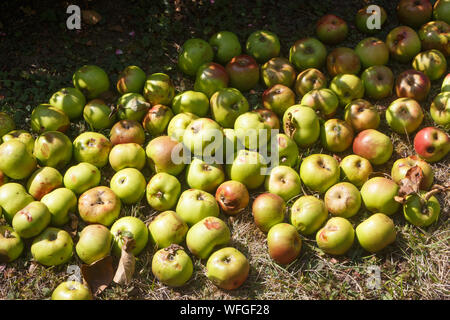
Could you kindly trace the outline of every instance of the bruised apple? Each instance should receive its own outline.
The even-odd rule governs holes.
[[[81,195],[78,202],[78,208],[80,216],[86,223],[99,223],[108,227],[118,218],[121,208],[121,203],[119,197],[109,188],[104,186],[100,186],[88,190]]]
[[[162,283],[171,287],[178,287],[182,286],[191,278],[194,267],[191,259],[180,245],[174,245],[158,250],[154,255],[152,261],[152,274]]]
[[[248,191],[246,187],[242,182],[230,180],[222,183],[217,189],[215,197],[219,205],[224,213],[228,215],[235,215],[239,213],[244,210],[247,206],[249,202],[249,195]]]
[[[319,247],[323,251],[328,254],[335,255],[342,255],[346,253],[350,248],[353,244],[354,240],[355,232],[351,223],[347,219],[340,217],[334,217],[329,219],[325,226],[317,232],[316,236],[316,240]]]

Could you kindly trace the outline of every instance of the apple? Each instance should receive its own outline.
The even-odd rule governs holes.
[[[95,132],[82,132],[73,142],[73,156],[77,162],[87,162],[92,164],[100,168],[104,167],[108,162],[108,157],[112,147],[111,142],[103,134]]]
[[[108,227],[120,216],[121,204],[119,197],[109,188],[104,186],[98,186],[86,191],[79,197],[78,206],[79,216],[87,223],[98,223]]]
[[[352,125],[352,126],[357,132],[369,129],[377,129],[380,123],[380,116],[376,108],[369,101],[362,99],[357,99],[349,103],[345,108],[345,113],[344,117],[346,121]]]
[[[372,165],[380,165],[386,163],[390,158],[392,154],[393,150],[393,144],[390,138],[384,134],[374,129],[367,129],[360,132],[355,138],[353,142],[353,153],[369,160]]]
[[[104,258],[110,254],[113,241],[113,237],[109,229],[104,226],[100,224],[91,224],[83,228],[83,229],[79,235],[79,239],[76,245],[75,249],[78,256],[83,262],[89,265],[95,262]]]
[[[134,120],[120,120],[111,128],[110,133],[110,140],[113,146],[120,144],[135,143],[139,145],[143,145],[145,141],[145,133],[143,128],[140,123]]]
[[[224,128],[233,128],[236,120],[239,115],[246,113],[249,109],[249,105],[247,100],[238,89],[232,88],[224,88],[215,92],[212,96],[210,101],[212,118],[221,126]]]
[[[441,92],[434,98],[429,110],[432,118],[436,124],[441,125],[445,127],[450,127],[450,92]]]
[[[131,251],[134,256],[139,255],[146,246],[148,241],[148,231],[147,227],[143,221],[135,217],[131,216],[127,216],[119,219],[111,226],[111,233],[113,237],[113,246],[112,251],[114,255],[120,257],[123,246],[126,238],[134,239],[135,243],[134,247]]]
[[[1,139],[4,135],[13,130],[17,127],[16,126],[13,119],[6,113],[4,112],[0,112],[0,137]]]
[[[63,178],[61,174],[55,169],[51,167],[42,167],[35,171],[32,175],[28,180],[27,185],[27,192],[37,200],[41,200],[43,196],[44,196],[53,190],[62,186]]]
[[[450,24],[450,20],[449,16],[450,10],[450,5],[448,0],[439,0],[435,2],[433,9],[433,16],[435,20],[439,20],[444,21],[449,24]]]
[[[295,201],[290,210],[290,222],[296,229],[299,232],[303,235],[310,235],[317,231],[320,227],[324,224],[328,217],[328,212],[325,205],[324,201],[313,196],[302,196]]]
[[[434,49],[438,50],[442,53],[447,57],[450,55],[450,48],[449,44],[450,40],[448,35],[450,32],[450,28],[449,24],[443,21],[430,21],[422,26],[418,32],[420,40],[422,45],[422,49],[427,50]]]
[[[163,211],[168,210],[173,208],[177,202],[181,192],[181,185],[177,178],[167,173],[162,172],[156,174],[152,177],[147,185],[146,190],[146,195],[147,201],[152,208],[159,211]]]
[[[414,148],[416,153],[423,159],[428,162],[436,162],[444,158],[450,150],[450,136],[446,133],[438,128],[432,127],[427,127],[420,130],[416,135],[414,139]]]
[[[404,179],[409,169],[415,166],[419,166],[422,171],[423,179],[420,184],[420,190],[429,190],[433,184],[434,176],[433,168],[425,161],[421,159],[416,155],[412,155],[407,157],[396,160],[393,165],[391,171],[391,177],[398,185],[402,179]]]
[[[256,86],[259,80],[259,67],[257,63],[254,58],[248,55],[243,54],[235,57],[230,60],[226,66],[226,70],[229,76],[230,80],[230,86],[235,88],[243,92],[248,91]]]
[[[448,73],[446,77],[445,77],[441,87],[441,91],[443,92],[447,92],[450,91],[450,73]]]
[[[222,129],[218,123],[211,119],[207,118],[199,118],[194,120],[189,124],[184,133],[183,138],[183,143],[190,151],[193,155],[200,156],[205,156],[207,157],[212,156],[222,147],[223,141],[223,136]],[[166,146],[163,147],[167,148]]]
[[[246,52],[250,55],[259,63],[264,63],[273,58],[278,56],[280,52],[280,42],[276,34],[272,32],[265,30],[258,30],[251,33],[247,40],[246,45]]]
[[[361,77],[364,87],[366,96],[370,98],[377,99],[382,99],[388,97],[392,92],[394,84],[394,76],[391,70],[387,66],[375,65],[377,66],[372,66],[363,71]]]
[[[399,190],[399,186],[392,180],[382,177],[374,177],[365,182],[361,189],[361,196],[364,204],[366,208],[370,211],[374,213],[379,212],[383,213],[387,215],[392,215],[398,211],[400,204],[393,198],[398,195]]]
[[[263,185],[265,178],[264,172],[263,172],[266,168],[265,161],[263,157],[260,153],[254,151],[244,150],[239,150],[232,164],[228,164],[226,167],[227,174],[231,179],[242,183],[249,189],[256,189]]]
[[[72,80],[75,88],[82,92],[84,96],[88,99],[95,99],[103,93],[109,90],[110,83],[108,76],[105,71],[101,68],[97,66],[93,65],[84,65],[73,74]]]
[[[349,148],[352,144],[354,136],[354,132],[352,126],[348,123],[343,120],[337,119],[328,119],[321,127],[321,137],[320,135],[322,145],[328,150],[332,152],[342,152]]]
[[[33,240],[31,247],[31,252],[34,260],[46,266],[55,266],[63,264],[67,262],[72,258],[73,252],[73,240],[67,231],[57,228],[49,227]]]
[[[117,101],[116,105],[117,109],[117,117],[121,120],[131,120],[140,122],[151,106],[141,94],[137,93],[126,93],[120,97]]]
[[[218,186],[225,181],[225,174],[221,165],[219,164],[210,164],[198,158],[194,158],[187,168],[186,173],[186,181],[190,188],[199,189],[211,193],[215,192]]]
[[[268,232],[274,226],[284,221],[286,209],[286,204],[284,200],[279,196],[275,194],[271,193],[263,193],[258,196],[254,201],[252,207],[252,214],[254,221],[256,225],[260,230],[264,232]]]
[[[318,245],[321,250],[328,254],[335,255],[343,255],[350,249],[353,244],[354,240],[355,232],[351,223],[346,219],[342,217],[334,217],[329,219],[324,227],[317,232],[316,236],[316,240]]]
[[[198,70],[196,75],[196,79],[194,85],[194,90],[204,93],[210,99],[212,95],[219,90],[227,87],[231,77],[227,74],[227,70],[221,65],[217,63],[212,62],[208,62],[200,66]]]
[[[247,112],[237,117],[234,125],[234,129],[237,137],[246,148],[251,150],[255,150],[259,149],[267,144],[270,139],[271,128],[266,122],[264,118],[260,113],[256,112]]]
[[[178,175],[184,169],[185,165],[183,162],[179,163],[174,163],[172,154],[181,146],[178,141],[168,136],[160,136],[155,138],[149,142],[146,148],[146,153],[148,160],[149,165],[155,173],[164,172],[174,175]]]
[[[175,211],[164,211],[156,216],[150,223],[148,226],[150,238],[149,237],[150,242],[158,248],[164,248],[168,247],[172,244],[179,244],[184,241],[189,228],[188,226]]]
[[[14,130],[9,132],[2,137],[3,142],[7,142],[13,140],[17,140],[22,142],[26,144],[27,148],[30,153],[33,153],[34,146],[35,144],[35,140],[33,136],[27,131],[23,130]]]
[[[31,116],[31,126],[32,130],[36,133],[41,134],[48,131],[58,131],[63,132],[67,131],[70,125],[70,120],[68,116],[62,111],[48,104],[41,104],[33,109]]]
[[[225,164],[229,164],[233,162],[235,157],[238,150],[244,149],[244,147],[241,142],[237,137],[235,130],[230,128],[224,128],[223,131],[223,143],[222,147],[223,155],[223,159]]]
[[[347,155],[349,156],[344,157],[340,163],[341,179],[343,181],[347,181],[359,188],[367,181],[369,177],[373,170],[371,163],[366,159],[357,155]]]
[[[30,153],[25,144],[17,140],[13,140],[4,143],[0,145],[0,169],[4,174],[10,178],[18,180],[24,179],[30,176],[32,172],[36,169],[37,163],[36,158]]]
[[[134,168],[127,168],[119,171],[111,178],[110,187],[113,192],[118,196],[123,203],[128,204],[135,204],[139,202],[143,198],[146,188],[147,184],[145,178],[141,172]]]
[[[333,216],[337,216],[347,218],[349,218],[357,214],[361,206],[361,196],[359,191],[356,186],[348,182],[341,182],[331,187],[326,193],[324,197],[325,204],[328,211]]]
[[[285,166],[293,167],[296,165],[299,155],[299,151],[297,145],[294,140],[290,138],[284,134],[278,134],[276,138],[277,146],[276,144],[278,155],[278,164]]]
[[[235,33],[228,31],[221,31],[214,34],[210,37],[209,42],[214,52],[215,59],[221,64],[225,64],[231,60],[232,58],[241,54],[241,47],[239,39]]]
[[[291,47],[289,53],[289,59],[290,63],[294,65],[298,69],[302,71],[309,68],[313,68],[320,69],[325,63],[326,59],[327,51],[325,47],[318,39],[314,38],[304,38],[295,42]]]
[[[378,5],[379,10],[379,20],[380,24],[378,28],[371,24],[378,19],[374,19],[378,13],[376,10],[368,10],[370,4],[357,11],[355,18],[355,23],[357,28],[362,32],[368,34],[372,34],[376,33],[380,31],[387,18],[387,14],[384,8]],[[371,21],[372,23],[368,23]]]
[[[280,196],[284,201],[288,201],[299,194],[301,190],[301,181],[299,175],[293,168],[281,165],[276,167],[271,170],[270,175],[266,177],[265,184],[265,190],[273,194]]]
[[[288,108],[284,114],[283,119],[283,126],[285,134],[294,140],[300,148],[305,148],[310,146],[314,144],[318,139],[320,135],[320,126],[318,117],[312,108],[296,104]]]
[[[226,290],[233,290],[238,288],[247,280],[250,269],[250,266],[248,260],[241,252],[234,248],[230,247],[225,247],[213,253],[208,260],[206,266],[207,271],[206,274],[209,280],[219,287]]]
[[[90,126],[92,129],[101,130],[109,128],[115,123],[116,119],[116,114],[112,112],[111,107],[106,104],[103,100],[95,99],[88,102],[85,106],[83,112],[83,116],[85,120]]]
[[[129,93],[141,93],[145,84],[146,76],[145,72],[138,66],[127,66],[120,74],[116,85],[117,91],[122,95]]]
[[[199,118],[195,114],[187,112],[183,112],[183,113],[176,114],[170,121],[167,128],[167,132],[168,136],[180,142],[182,142],[184,133],[189,124],[194,120]],[[209,107],[209,103],[208,101],[208,105]]]
[[[418,28],[430,20],[432,15],[432,5],[429,0],[400,0],[397,6],[397,16],[400,22],[413,28]]]
[[[411,28],[407,26],[400,26],[395,28],[390,31],[386,38],[386,43],[389,49],[390,54],[393,59],[401,63],[406,63],[412,60],[414,56],[420,52],[421,48],[421,43],[418,34]]]
[[[364,39],[359,42],[355,48],[355,52],[358,56],[360,60],[362,67],[365,68],[378,65],[384,65],[388,63],[389,59],[389,50],[387,46],[384,42],[377,38],[373,37],[369,37]]]
[[[28,204],[15,214],[12,220],[12,226],[16,232],[20,235],[21,238],[28,239],[36,236],[40,234],[49,224],[51,219],[51,215],[47,207],[41,202],[37,201],[33,201]]]
[[[267,237],[268,249],[270,257],[278,263],[285,265],[290,263],[294,261],[299,256],[301,249],[302,245],[302,241],[298,233],[296,228],[290,224],[286,223],[278,223],[272,227],[268,233]]]
[[[206,217],[192,226],[187,233],[186,238],[186,243],[191,253],[201,259],[207,259],[215,249],[219,246],[227,245],[229,242],[231,237],[230,230],[223,220],[216,217]]]
[[[333,116],[336,112],[338,108],[339,104],[339,100],[335,93],[331,90],[326,88],[320,89],[314,89],[305,94],[301,100],[300,104],[304,106],[308,106],[319,112],[320,115],[325,118],[329,118]]]
[[[247,206],[249,202],[249,195],[248,191],[246,187],[243,183],[236,181],[230,180],[222,183],[216,190],[215,198],[220,207],[225,214],[230,215],[236,215],[244,210]]]
[[[51,219],[50,226],[60,227],[64,225],[69,222],[69,213],[75,213],[77,206],[77,198],[74,192],[69,189],[65,188],[59,188],[54,190],[42,197],[41,202],[46,205],[51,215]]]
[[[340,171],[339,164],[336,159],[329,155],[325,154],[313,154],[303,159],[300,168],[300,177],[303,183],[310,189],[315,192],[324,193],[332,186],[338,182],[340,177]]]
[[[274,57],[261,66],[261,77],[264,83],[268,88],[278,84],[280,84],[291,88],[294,83],[296,78],[296,73],[295,69],[292,64],[290,64],[288,59],[280,57]]]
[[[71,121],[78,118],[82,115],[83,109],[86,103],[86,99],[82,92],[79,89],[67,87],[60,90],[52,95],[49,101],[49,104],[56,108],[61,110],[68,116]]]
[[[436,197],[432,196],[427,200],[423,199],[424,194],[423,192],[419,194],[411,194],[406,197],[406,201],[403,207],[403,211],[405,219],[412,224],[416,226],[423,227],[427,227],[429,226],[438,220],[441,208],[439,202]]]
[[[11,262],[15,260],[22,254],[24,247],[23,241],[18,233],[14,231],[14,229],[6,225],[2,225],[0,228],[0,263],[7,263]]]
[[[66,172],[63,178],[64,186],[72,191],[77,194],[81,194],[90,189],[99,185],[101,178],[101,174],[98,168],[91,164],[86,162],[82,162],[77,165],[70,167]]]
[[[400,134],[408,134],[413,132],[419,127],[423,120],[424,116],[422,109],[419,103],[413,99],[407,98],[399,98],[392,102],[386,110],[386,120],[391,129],[396,132]]]
[[[169,107],[159,104],[152,106],[147,113],[144,118],[143,123],[143,127],[146,131],[150,133],[151,136],[156,136],[164,133],[165,132],[169,122],[173,116],[173,112]]]
[[[320,70],[313,68],[308,68],[298,74],[295,84],[294,88],[297,96],[302,97],[310,91],[315,89],[319,89],[326,88],[327,84],[327,80],[324,74]]]
[[[84,284],[77,281],[65,281],[58,285],[51,295],[51,300],[93,300],[93,297],[88,286]]]
[[[359,244],[366,250],[372,253],[380,251],[396,240],[396,233],[393,221],[389,217],[382,213],[375,213],[358,225],[356,229],[356,234]]]
[[[188,40],[184,43],[180,52],[178,56],[178,68],[184,73],[190,76],[195,76],[199,67],[203,64],[209,62],[213,61],[214,54],[213,50],[210,44],[202,39],[197,38],[193,38]]]
[[[184,250],[183,247],[176,245],[172,245],[168,247],[158,250],[154,255],[152,259],[152,274],[162,283],[171,287],[181,287],[191,278],[194,267],[191,259]]]
[[[280,121],[277,115],[272,110],[261,108],[262,109],[257,109],[252,112],[254,112],[258,113],[263,119],[264,123],[269,126],[270,129],[280,129]]]
[[[340,74],[335,76],[332,80],[330,84],[330,88],[336,95],[338,97],[340,106],[344,106],[356,99],[361,99],[364,95],[364,86],[360,78],[355,75],[351,74]]]
[[[153,105],[159,104],[166,105],[170,105],[175,93],[175,89],[173,84],[170,78],[167,74],[161,73],[154,73],[147,77],[144,87],[143,91],[143,95],[147,101]]]
[[[447,62],[445,57],[440,51],[435,49],[424,51],[416,55],[412,63],[413,68],[424,73],[428,76],[431,81],[436,80],[442,77],[447,71]]]
[[[277,84],[265,90],[262,95],[262,99],[264,108],[274,111],[278,116],[282,117],[285,111],[291,106],[295,104],[295,94],[289,87],[279,84]]]
[[[328,14],[323,16],[317,21],[316,28],[316,34],[319,40],[327,44],[336,44],[344,41],[348,34],[348,26],[346,22],[341,18],[332,14]]]
[[[20,184],[11,182],[5,184],[0,187],[0,206],[3,210],[3,217],[6,219],[8,223],[11,223],[15,214],[29,204],[34,201],[33,197],[27,193],[26,189]]]
[[[188,114],[193,114],[198,117],[205,117],[208,113],[210,105],[210,102],[206,93],[189,90],[180,93],[175,96],[172,101],[172,109],[175,114],[185,113]]]
[[[361,68],[361,65],[359,57],[354,50],[349,48],[344,47],[336,48],[329,53],[327,57],[327,69],[329,74],[333,77],[339,74],[358,74]]]
[[[33,153],[36,158],[38,162],[41,166],[45,166],[52,167],[57,169],[61,169],[65,167],[71,161],[73,153],[73,148],[71,140],[64,134],[60,132],[56,131],[50,131],[44,133],[37,138],[34,144],[34,148]]]
[[[220,212],[219,206],[214,196],[211,194],[202,190],[196,189],[188,189],[182,193],[178,201],[176,208],[176,212],[181,219],[190,227],[194,225],[198,222],[207,217],[218,217]]]

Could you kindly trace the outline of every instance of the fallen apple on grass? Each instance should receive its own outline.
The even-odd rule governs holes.
[[[38,236],[34,239],[30,249],[34,260],[46,266],[56,266],[65,263],[71,259],[73,254],[73,240],[67,231],[60,229],[51,227],[46,229]]]
[[[109,229],[102,225],[98,224],[91,224],[83,228],[79,236],[79,239],[75,247],[76,252],[79,258],[85,263],[89,265],[95,262],[104,258],[110,254],[112,245],[113,237]]]
[[[339,164],[336,159],[329,155],[325,154],[314,154],[305,158],[302,162],[300,168],[300,177],[302,181],[307,187],[313,191],[321,193],[325,193],[328,189],[339,181],[340,175],[340,171]]]
[[[353,244],[354,240],[355,232],[351,223],[347,219],[340,217],[334,217],[329,219],[324,227],[317,232],[316,236],[316,240],[317,244],[321,250],[328,254],[335,255],[343,255],[350,249]]]
[[[8,263],[13,261],[17,259],[22,253],[24,248],[24,244],[19,234],[11,227],[3,224],[0,228],[0,263]]]
[[[206,275],[214,284],[223,289],[228,290],[233,290],[239,288],[247,279],[250,270],[250,266],[248,260],[241,252],[236,249],[231,247],[227,247],[214,252],[209,258],[206,265],[207,272]]]
[[[147,244],[149,235],[149,232],[144,222],[138,218],[130,216],[126,216],[119,219],[111,226],[111,233],[113,237],[113,244],[112,251],[115,256],[120,257],[121,253],[126,237],[134,240],[134,247],[131,251],[134,256],[138,255],[143,251]]]
[[[325,194],[324,199],[325,205],[328,211],[333,216],[337,216],[345,218],[349,218],[357,214],[361,206],[361,196],[359,190],[352,184],[348,182],[343,182],[333,185]]]
[[[360,245],[366,250],[372,253],[380,251],[396,240],[396,231],[394,226],[394,222],[386,215],[382,213],[375,213],[358,225],[356,229],[356,236]]]
[[[279,166],[275,167],[271,170],[270,175],[266,177],[265,184],[265,190],[269,192],[277,195],[281,197],[286,202],[301,193],[301,182],[299,174],[292,168],[284,165]]]
[[[400,203],[396,202],[395,198],[398,194],[399,190],[399,186],[392,180],[382,177],[374,177],[365,182],[360,191],[361,193],[361,197],[366,208],[370,211],[374,213],[383,213],[387,215],[392,215],[396,213],[400,207]]]
[[[217,202],[221,208],[224,213],[228,215],[236,215],[243,211],[247,206],[249,202],[250,197],[247,189],[245,185],[238,181],[229,180],[222,183],[217,189],[215,196]]]
[[[142,93],[143,89],[146,79],[146,75],[144,71],[140,67],[136,66],[127,66],[119,75],[116,86],[117,90],[120,94],[133,93]]]
[[[391,157],[393,150],[393,144],[390,138],[384,134],[379,131],[372,129],[367,129],[360,132],[355,138],[353,142],[353,153],[363,157],[370,161],[374,165],[380,165],[386,163]]]
[[[278,223],[271,227],[267,235],[268,250],[270,257],[278,263],[284,265],[286,265],[294,261],[299,255],[301,251],[302,246],[302,242],[301,238],[296,229],[293,225],[286,223]]]
[[[171,287],[181,287],[191,278],[194,267],[191,259],[184,250],[183,247],[176,245],[170,245],[170,246],[159,250],[155,253],[152,259],[152,274],[162,283]]]
[[[87,223],[98,223],[108,227],[113,224],[113,223],[119,216],[121,208],[121,202],[118,196],[110,188],[103,186],[98,186],[86,191],[79,197],[78,204],[78,209],[80,217]]]
[[[176,211],[179,217],[190,227],[194,225],[198,222],[205,218],[210,217],[218,217],[220,212],[219,206],[214,196],[211,194],[202,190],[196,189],[188,189],[182,193],[179,199],[176,207]]]
[[[88,286],[80,282],[76,281],[66,281],[59,284],[52,293],[51,300],[93,300],[93,297]]]
[[[317,231],[320,227],[324,224],[328,217],[328,212],[325,205],[324,201],[313,196],[302,196],[295,201],[290,210],[290,223],[303,235],[310,235]]]
[[[82,162],[77,165],[70,167],[66,172],[63,179],[64,186],[72,191],[77,194],[81,194],[88,190],[97,186],[100,184],[101,177],[101,173],[99,169],[95,166],[86,162]]]
[[[435,162],[439,161],[445,157],[450,150],[450,136],[446,133],[438,128],[432,127],[427,127],[422,129],[418,132],[414,138],[414,148],[416,152],[420,157],[428,162]]]
[[[157,248],[164,248],[168,247],[172,244],[180,244],[185,240],[189,227],[178,214],[174,211],[165,211],[159,214],[152,220],[148,226],[149,234],[149,242]]]
[[[147,201],[152,208],[159,211],[164,211],[172,209],[176,204],[180,195],[181,191],[181,185],[176,177],[164,172],[162,172],[154,175],[151,179],[147,185],[146,190],[146,197]]]
[[[285,217],[286,205],[284,200],[279,196],[275,194],[269,193],[263,193],[256,198],[253,202],[252,209],[252,213],[253,219],[257,227],[263,232],[267,232],[275,225],[283,222]]]

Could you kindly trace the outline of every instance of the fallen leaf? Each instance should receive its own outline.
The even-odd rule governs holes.
[[[90,265],[83,264],[81,268],[82,273],[83,277],[90,288],[94,295],[98,295],[107,288],[112,281],[114,276],[113,263],[112,256],[108,256],[104,258],[95,262]]]
[[[136,244],[134,239],[130,237],[125,236],[122,237],[123,241],[122,250],[120,259],[116,273],[114,277],[113,281],[119,284],[123,284],[127,285],[131,282],[135,269],[135,258],[132,252]]]
[[[93,10],[82,10],[82,18],[84,22],[88,24],[93,25],[97,24],[102,18],[100,14]]]
[[[407,172],[405,176],[399,183],[400,188],[398,194],[401,197],[405,197],[410,194],[414,193],[418,193],[420,189],[420,184],[421,184],[424,177],[422,169],[418,166],[415,166],[410,168]]]
[[[31,274],[33,274],[36,269],[38,266],[37,262],[33,261],[32,261],[28,269],[28,273]]]

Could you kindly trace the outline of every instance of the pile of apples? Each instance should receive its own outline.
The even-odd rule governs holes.
[[[443,79],[442,90],[434,99],[428,111],[437,126],[420,129],[414,136],[415,155],[396,160],[389,177],[373,177],[373,166],[381,166],[391,158],[394,147],[389,136],[377,130],[381,122],[380,111],[364,97],[377,101],[396,93],[398,98],[385,109],[385,118],[392,131],[402,135],[414,134],[422,124],[424,113],[421,104],[428,97],[431,81],[440,81],[448,70],[446,58],[450,53],[450,2],[439,0],[433,8],[428,0],[400,0],[396,14],[403,25],[390,31],[385,42],[372,36],[378,31],[367,28],[371,14],[366,7],[357,12],[355,23],[360,32],[373,35],[363,40],[354,48],[337,47],[328,53],[324,44],[337,45],[348,36],[348,24],[339,17],[329,14],[317,21],[316,36],[297,40],[289,50],[289,60],[280,56],[280,41],[275,33],[263,30],[253,32],[247,40],[244,55],[237,35],[227,31],[218,32],[207,41],[198,38],[185,41],[178,58],[178,67],[185,75],[196,78],[193,90],[177,93],[169,76],[163,73],[147,74],[138,66],[129,66],[119,76],[115,92],[111,92],[109,76],[99,66],[87,65],[74,72],[73,87],[64,88],[52,95],[48,103],[37,106],[31,114],[31,132],[15,129],[15,124],[9,115],[0,112],[0,207],[7,224],[0,225],[0,260],[7,262],[17,259],[29,244],[33,259],[42,265],[53,266],[67,263],[75,253],[84,264],[91,265],[111,255],[120,258],[125,251],[137,257],[150,243],[155,249],[151,271],[162,284],[175,287],[184,285],[195,272],[190,254],[206,262],[207,277],[218,287],[228,290],[239,288],[248,277],[250,266],[244,254],[229,245],[232,233],[221,216],[238,216],[250,205],[250,191],[265,190],[254,199],[251,210],[256,226],[266,234],[269,256],[280,264],[289,264],[300,256],[303,236],[315,236],[318,247],[329,255],[344,255],[356,240],[367,252],[378,252],[396,240],[396,231],[391,216],[402,209],[406,220],[417,226],[427,227],[438,219],[441,207],[433,194],[446,188],[433,186],[433,167],[428,163],[441,161],[450,151],[450,137],[446,132],[450,127],[450,73]],[[280,163],[265,175],[261,172],[267,165],[256,147],[252,149],[249,141],[252,137],[265,146],[276,129],[276,146]],[[92,299],[90,288],[70,280],[61,284],[53,293],[53,299]],[[137,217],[121,215],[123,205],[139,204],[143,198],[158,214],[145,223]],[[263,109],[253,110],[243,93],[256,87],[261,81],[267,88],[262,95]],[[211,149],[234,148],[235,157],[211,164],[202,157]],[[65,133],[81,117],[92,128],[71,141]],[[390,58],[413,67],[394,78],[393,72],[386,65]],[[349,220],[364,208],[373,214],[355,228]],[[78,216],[86,226],[79,233],[70,235],[68,226]],[[115,172],[108,186],[101,186],[102,169],[110,166]],[[180,144],[191,152],[187,161],[175,161],[173,155],[180,151]],[[319,143],[327,153],[303,156],[311,147]],[[153,174],[149,180],[141,172],[147,165]],[[334,154],[350,150],[354,152],[342,159]],[[223,139],[214,141],[212,132],[220,132]],[[387,19],[386,12],[381,8],[381,24]],[[325,67],[331,81],[319,70]],[[249,130],[256,135],[248,137]]]

